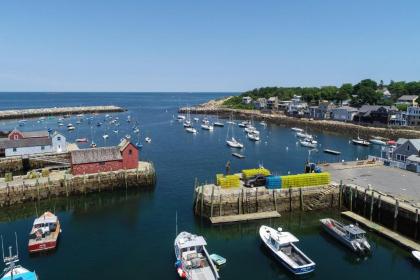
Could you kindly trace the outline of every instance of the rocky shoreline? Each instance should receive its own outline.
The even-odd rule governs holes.
[[[408,138],[420,138],[420,130],[416,129],[389,127],[367,126],[350,123],[328,120],[313,120],[305,118],[298,118],[287,116],[281,113],[268,113],[255,110],[232,109],[222,106],[223,102],[229,97],[222,99],[212,100],[194,107],[184,107],[179,109],[179,113],[186,113],[188,108],[192,114],[202,114],[217,115],[221,117],[228,117],[231,115],[236,118],[243,119],[253,118],[256,120],[263,120],[267,122],[282,125],[299,127],[303,128],[307,127],[316,130],[355,136],[360,132],[360,137],[367,138],[374,136],[384,137],[389,139]]]

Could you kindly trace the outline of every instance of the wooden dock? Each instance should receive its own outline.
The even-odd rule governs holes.
[[[361,216],[350,211],[346,211],[341,213],[345,217],[350,219],[379,234],[404,247],[410,249],[408,250],[413,250],[420,251],[420,244],[397,233],[393,231],[375,223]]]
[[[27,109],[5,110],[0,110],[0,119],[22,119],[27,118],[42,117],[58,115],[63,115],[61,116],[89,113],[101,113],[122,112],[126,110],[122,108],[117,106],[81,106],[79,107],[65,107],[45,108]]]
[[[261,212],[246,214],[234,215],[224,216],[210,217],[210,220],[212,224],[228,223],[237,222],[241,222],[246,221],[263,219],[276,218],[280,217],[280,214],[276,211],[268,211],[266,212]]]

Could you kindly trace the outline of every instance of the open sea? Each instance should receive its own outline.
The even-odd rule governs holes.
[[[336,210],[309,212],[282,213],[282,218],[247,223],[212,226],[208,221],[195,217],[192,210],[194,180],[213,182],[216,173],[224,172],[226,162],[230,159],[232,172],[262,164],[276,174],[298,173],[303,171],[305,161],[310,157],[310,161],[334,161],[362,159],[369,154],[379,155],[380,149],[374,146],[368,148],[351,145],[348,136],[309,130],[320,144],[319,150],[308,154],[308,149],[297,145],[297,140],[290,128],[270,124],[264,129],[257,121],[256,126],[261,132],[261,142],[249,142],[241,128],[235,127],[235,136],[245,144],[244,153],[247,158],[240,160],[231,156],[232,150],[226,146],[227,125],[223,128],[215,127],[213,132],[201,130],[196,123],[199,134],[193,135],[185,132],[182,124],[175,120],[178,107],[193,105],[226,95],[221,93],[0,93],[0,109],[53,107],[58,106],[116,105],[126,108],[127,112],[110,115],[119,118],[120,126],[104,125],[96,128],[96,122],[103,122],[104,114],[96,115],[91,127],[86,121],[76,125],[76,116],[65,120],[65,124],[72,122],[77,130],[69,132],[63,127],[58,127],[57,118],[31,119],[21,129],[26,131],[51,128],[63,132],[71,143],[77,138],[94,139],[98,146],[115,145],[129,133],[134,141],[144,144],[140,152],[140,159],[153,161],[157,172],[157,184],[153,190],[133,190],[125,192],[99,193],[85,196],[55,199],[0,209],[0,232],[5,240],[5,245],[14,244],[14,231],[18,236],[21,265],[37,272],[41,280],[61,279],[178,279],[174,264],[175,213],[178,212],[178,229],[204,235],[208,243],[208,251],[227,257],[227,264],[220,269],[221,279],[299,279],[289,273],[271,257],[259,240],[258,231],[260,225],[264,224],[290,231],[300,239],[298,245],[317,265],[315,272],[300,279],[420,279],[420,265],[412,260],[409,253],[385,239],[372,233],[367,235],[373,246],[373,253],[366,257],[358,257],[321,231],[318,219],[325,217],[340,217]],[[27,251],[27,239],[34,217],[47,209],[53,211],[59,216],[63,230],[58,248],[55,252],[31,257]],[[17,120],[11,121],[0,121],[0,130],[9,130],[18,126]],[[326,148],[342,151],[340,156],[327,155],[321,151]],[[139,125],[140,137],[135,136],[132,126],[137,121]],[[150,144],[144,143],[145,136],[153,139]],[[106,133],[110,136],[106,141],[101,136]],[[131,124],[126,121],[127,115],[131,116]],[[207,116],[215,120],[218,116]]]

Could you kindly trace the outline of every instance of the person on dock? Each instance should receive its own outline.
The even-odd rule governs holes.
[[[226,175],[229,175],[230,173],[230,168],[231,166],[230,161],[227,161],[225,168],[226,168]]]

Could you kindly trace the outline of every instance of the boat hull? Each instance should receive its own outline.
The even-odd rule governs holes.
[[[28,246],[29,253],[35,253],[43,251],[47,251],[56,249],[57,245],[57,240],[55,240],[53,241],[41,242],[29,245]]]

